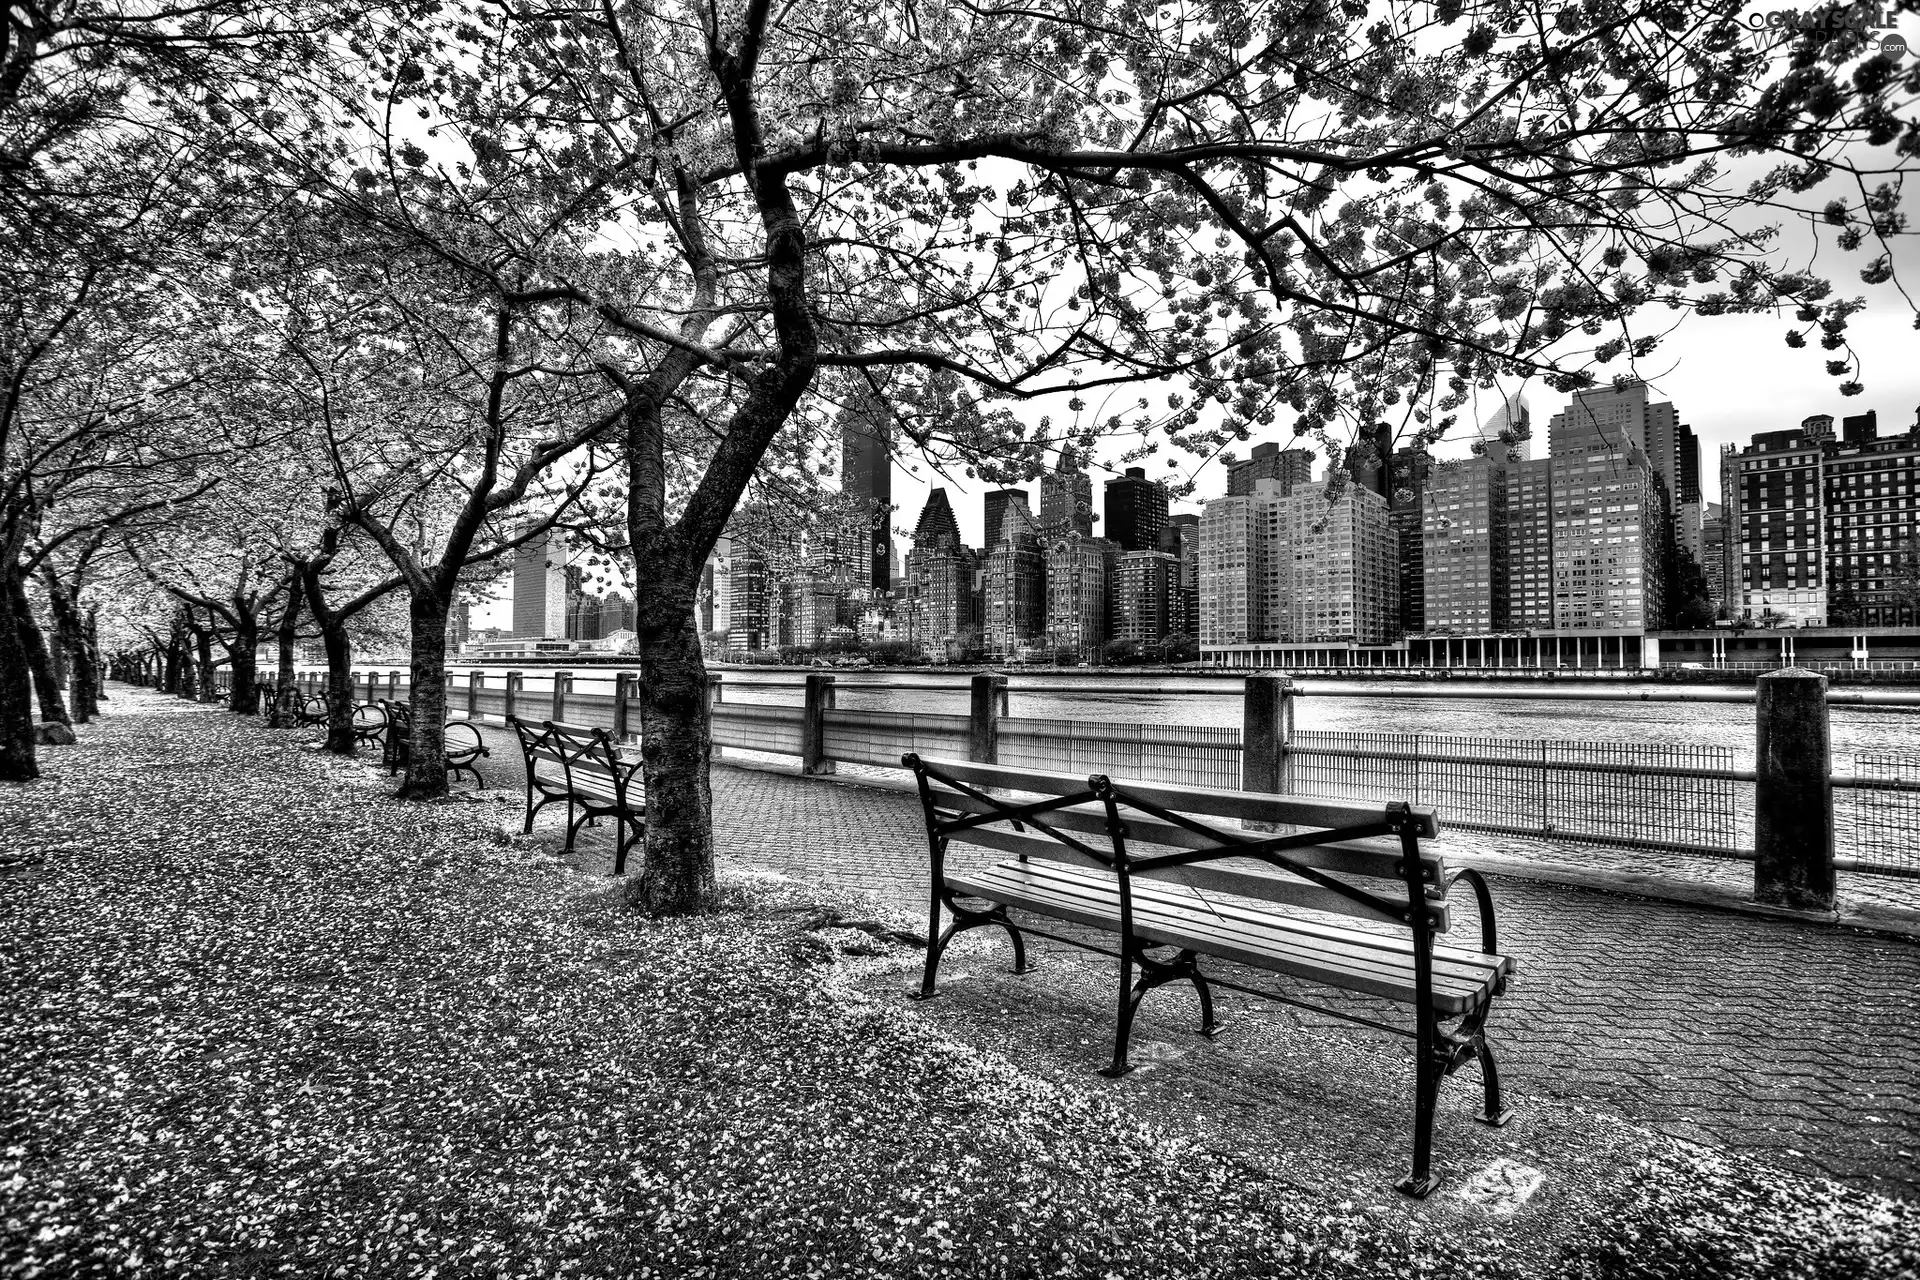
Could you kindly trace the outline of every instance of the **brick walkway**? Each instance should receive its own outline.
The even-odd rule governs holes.
[[[1779,921],[1528,880],[1494,871],[1491,880],[1504,950],[1518,958],[1521,975],[1491,1024],[1504,1050],[1504,1073],[1515,1095],[1586,1102],[1665,1131],[1910,1198],[1920,1191],[1920,943],[1840,927]],[[859,783],[804,779],[773,771],[717,767],[713,774],[717,832],[726,862],[872,893],[889,905],[925,919],[925,839],[916,799]],[[519,788],[518,754],[505,735],[491,731],[494,786]],[[1107,1000],[1105,985],[1090,989],[1089,999]],[[1370,1035],[1334,1022],[1339,1034]]]

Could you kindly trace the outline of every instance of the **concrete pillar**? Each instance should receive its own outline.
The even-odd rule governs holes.
[[[835,705],[834,675],[824,673],[809,673],[805,678],[805,695],[802,730],[802,773],[809,775],[832,774],[835,770],[835,762],[825,754],[825,713]]]
[[[483,673],[479,670],[474,670],[469,674],[467,697],[467,720],[478,723],[479,719],[479,701],[483,678]]]
[[[1760,676],[1757,681],[1757,734],[1755,808],[1755,899],[1760,902],[1802,909],[1831,910],[1834,905],[1834,825],[1826,677],[1810,670],[1788,668]]]
[[[571,679],[571,673],[563,671],[555,671],[552,678],[551,705],[551,719],[557,723],[566,723],[566,701]]]
[[[1243,791],[1289,794],[1291,788],[1289,752],[1293,714],[1293,686],[1286,676],[1263,675],[1247,677],[1243,705]]]
[[[998,720],[1005,714],[1007,702],[1007,676],[996,673],[975,674],[971,680],[969,755],[973,762],[990,764],[997,763]]]
[[[523,677],[521,672],[510,671],[506,673],[506,681],[503,702],[503,715],[508,721],[516,716],[517,699]]]
[[[631,672],[618,672],[615,677],[614,688],[614,703],[612,711],[612,734],[616,741],[625,741],[630,735],[629,702],[634,686],[635,675]]]

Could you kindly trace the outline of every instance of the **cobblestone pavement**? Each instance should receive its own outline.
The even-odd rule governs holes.
[[[1519,978],[1489,1024],[1503,1049],[1505,1075],[1516,1095],[1591,1103],[1659,1129],[1901,1196],[1920,1197],[1920,943],[1837,926],[1767,919],[1526,879],[1497,871],[1490,873],[1503,948],[1519,962]],[[717,833],[724,861],[865,892],[924,921],[926,854],[918,803],[912,796],[864,785],[722,766],[713,773]],[[492,731],[494,787],[519,788],[517,749]],[[1089,1000],[1106,1001],[1110,977],[1098,959],[1086,959]],[[1330,1034],[1373,1035],[1326,1019]]]

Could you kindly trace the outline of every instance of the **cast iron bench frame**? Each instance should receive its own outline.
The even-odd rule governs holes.
[[[445,721],[444,753],[449,774],[457,777],[463,773],[471,776],[477,790],[485,790],[485,782],[476,765],[477,760],[491,756],[477,727],[469,721],[455,719]],[[380,700],[379,704],[386,719],[386,730],[383,740],[383,762],[391,776],[405,770],[409,765],[411,750],[411,703]],[[455,730],[463,730],[472,737],[470,742],[455,742]]]
[[[549,803],[566,801],[569,815],[565,851],[572,852],[579,827],[601,816],[614,816],[618,824],[614,875],[624,874],[629,849],[645,836],[643,763],[640,759],[622,760],[618,749],[605,729],[542,720],[537,727],[517,717],[508,717],[522,747],[527,781],[526,812],[523,833],[530,833],[535,815]],[[542,761],[559,767],[561,775],[557,781],[536,771]]]
[[[1203,1036],[1217,1033],[1210,987],[1219,986],[1415,1039],[1416,1074],[1412,1172],[1395,1186],[1422,1199],[1439,1183],[1431,1168],[1432,1128],[1441,1081],[1472,1059],[1482,1068],[1485,1106],[1476,1119],[1498,1128],[1510,1120],[1484,1025],[1495,999],[1505,992],[1515,964],[1498,953],[1493,907],[1485,879],[1471,868],[1451,869],[1419,844],[1440,831],[1435,813],[1400,802],[1368,804],[1085,778],[954,761],[927,760],[908,752],[901,763],[914,772],[925,815],[931,864],[928,952],[918,999],[934,997],[940,957],[956,934],[992,924],[1008,931],[1017,973],[1027,972],[1023,932],[1119,958],[1118,1013],[1112,1062],[1101,1074],[1125,1076],[1132,1023],[1145,993],[1168,982],[1189,981],[1200,999]],[[1413,1006],[1414,1028],[1399,1026],[1201,972],[1201,955]],[[1479,953],[1434,944],[1451,925],[1447,891],[1462,878],[1473,889],[1481,933]],[[1013,922],[1009,907],[1118,935],[1119,950]],[[1016,855],[977,872],[946,873],[946,851],[953,840]],[[1406,936],[1332,925],[1277,908],[1275,904],[1397,923]],[[1405,896],[1388,896],[1348,882],[1342,875],[1400,882]],[[1280,830],[1223,830],[1194,816],[1245,820]],[[942,907],[953,917],[942,931]]]

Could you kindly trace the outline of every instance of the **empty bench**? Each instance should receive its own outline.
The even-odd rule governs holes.
[[[470,775],[477,790],[485,790],[485,783],[477,767],[477,761],[490,755],[477,726],[462,720],[450,720],[444,724],[443,748],[447,772],[456,777],[462,774]],[[384,718],[383,759],[390,776],[409,768],[411,753],[411,704],[380,700],[379,706]]]
[[[641,759],[624,760],[606,730],[547,721],[536,724],[514,717],[509,718],[523,749],[527,782],[525,832],[531,832],[535,815],[549,803],[564,802],[568,805],[566,851],[572,851],[579,826],[600,817],[612,816],[617,822],[614,874],[624,874],[628,851],[645,833],[645,795]]]
[[[956,934],[982,926],[1002,927],[1011,938],[1016,973],[1026,972],[1025,933],[1118,957],[1118,1014],[1109,1076],[1126,1075],[1131,1027],[1146,992],[1170,982],[1190,982],[1199,998],[1202,1035],[1216,1033],[1211,987],[1219,986],[1404,1035],[1416,1042],[1412,1171],[1397,1188],[1420,1199],[1438,1183],[1431,1170],[1432,1127],[1441,1080],[1476,1059],[1484,1081],[1483,1122],[1499,1127],[1510,1118],[1483,1025],[1514,968],[1498,951],[1491,897],[1483,878],[1470,868],[1451,869],[1419,843],[1439,833],[1435,814],[1403,803],[1370,804],[1112,781],[907,755],[901,761],[914,772],[924,809],[931,861],[929,945],[919,996],[932,998],[942,954]],[[1274,990],[1227,981],[1202,959],[1226,961],[1312,985],[1361,993],[1410,1006],[1412,1026],[1392,1025]],[[1473,889],[1479,922],[1479,949],[1440,944],[1453,925],[1449,890],[1462,879]],[[1005,856],[984,866],[946,870],[948,850],[958,842]],[[1033,927],[1033,915],[1115,936],[1113,947]],[[1352,927],[1329,916],[1385,922],[1392,932]],[[1220,821],[1261,823],[1261,830],[1229,827]]]

